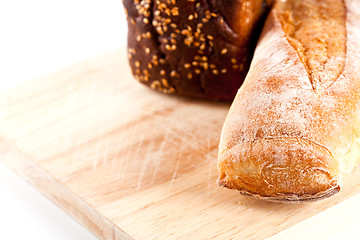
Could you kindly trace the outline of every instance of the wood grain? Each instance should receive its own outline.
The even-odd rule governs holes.
[[[222,124],[229,108],[228,104],[211,103],[173,97],[153,92],[134,81],[128,68],[125,49],[120,49],[76,65],[53,74],[27,83],[0,94],[0,159],[37,188],[101,239],[232,239],[262,239],[272,236],[286,236],[306,230],[301,223],[311,221],[311,226],[339,221],[330,217],[336,215],[336,209],[344,210],[338,204],[348,199],[358,197],[360,190],[360,169],[356,170],[346,181],[345,186],[338,195],[321,201],[299,204],[286,204],[266,202],[242,196],[237,192],[217,187],[216,155]],[[308,220],[322,212],[323,216],[320,223]],[[327,230],[316,234],[325,236],[333,230]],[[358,219],[350,214],[347,218]]]

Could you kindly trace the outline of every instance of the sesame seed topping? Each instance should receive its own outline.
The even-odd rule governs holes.
[[[227,50],[229,49],[225,48],[221,50],[221,54],[224,55],[229,51]]]
[[[170,75],[171,77],[175,77],[177,75],[176,71],[172,70],[174,71],[171,71]]]
[[[161,81],[164,87],[167,87],[165,88],[169,87],[167,79],[163,79],[165,78],[161,79]]]
[[[179,14],[178,8],[176,7],[175,7],[171,9],[171,14],[174,16],[178,16]]]

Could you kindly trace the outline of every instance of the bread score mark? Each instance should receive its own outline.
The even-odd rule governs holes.
[[[315,1],[311,0],[288,0],[288,1],[278,1],[276,8],[278,12],[278,16],[288,41],[296,51],[300,58],[308,73],[311,84],[315,92],[321,92],[329,87],[336,81],[343,71],[345,65],[346,53],[346,8],[343,0],[319,0]]]

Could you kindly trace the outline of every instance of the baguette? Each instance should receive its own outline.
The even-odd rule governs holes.
[[[326,197],[338,192],[342,186],[344,174],[350,172],[360,160],[360,80],[359,76],[360,56],[360,5],[358,0],[301,0],[277,1],[268,17],[254,55],[248,75],[236,96],[223,126],[218,155],[218,184],[259,198],[277,201],[305,201]]]
[[[261,29],[259,28],[268,11],[273,0],[211,0],[207,1],[181,0],[123,0],[124,6],[127,14],[128,26],[128,56],[133,75],[139,82],[156,90],[166,93],[208,100],[231,101],[242,83],[248,70],[258,36]]]

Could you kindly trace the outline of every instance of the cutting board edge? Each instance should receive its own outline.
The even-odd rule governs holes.
[[[54,203],[61,209],[74,219],[81,225],[87,229],[100,239],[134,239],[116,226],[81,199],[74,194],[62,184],[58,182],[34,163],[29,160],[30,159],[13,146],[4,140],[0,138],[0,161],[21,177],[24,180],[30,184],[46,197]]]

